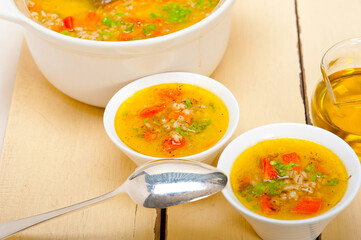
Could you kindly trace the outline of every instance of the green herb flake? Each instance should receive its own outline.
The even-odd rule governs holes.
[[[124,116],[128,115],[128,112],[127,111],[123,113]]]
[[[147,118],[142,121],[147,122],[149,121],[149,118]]]
[[[253,199],[248,197],[246,199],[247,202],[251,202]]]
[[[181,132],[181,128],[179,126],[177,129],[176,127],[176,132],[180,133]]]
[[[191,10],[184,5],[171,2],[167,2],[167,3],[163,5],[163,9],[162,9],[165,14],[165,15],[161,17],[165,19],[167,23],[183,23],[187,22],[187,16],[191,14]]]
[[[190,134],[187,132],[181,132],[181,135],[184,136],[188,136]]]
[[[114,33],[106,32],[101,32],[100,34],[104,36],[110,37],[110,36],[114,35]]]
[[[67,30],[65,30],[61,32],[61,34],[66,35],[70,35],[70,32]]]
[[[253,205],[252,208],[253,210],[257,210],[259,208],[258,205]]]
[[[150,17],[152,18],[156,18],[157,17],[156,14],[152,13],[150,13]]]
[[[173,119],[171,119],[170,123],[174,123],[176,121]]]
[[[160,126],[160,123],[156,121],[153,121],[153,124]]]
[[[148,35],[152,33],[153,31],[157,30],[157,27],[159,27],[155,24],[147,24],[143,27],[143,31],[144,35]]]
[[[336,179],[326,181],[328,182],[330,186],[335,186],[339,183],[339,179],[335,178]]]
[[[317,177],[317,175],[312,175],[311,177],[311,181],[316,181]]]
[[[125,30],[124,28],[123,32],[130,32],[134,31],[134,27],[136,25],[133,23],[127,22],[122,23],[125,25]]]
[[[187,108],[191,108],[192,106],[191,100],[188,98],[186,100],[186,104]]]
[[[133,128],[133,130],[138,131],[138,128]]]
[[[135,136],[139,138],[143,138],[145,137],[141,134],[137,134],[139,135],[137,135]]]

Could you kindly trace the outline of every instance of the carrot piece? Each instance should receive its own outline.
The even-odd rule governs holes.
[[[292,162],[293,163],[298,163],[300,162],[300,158],[298,154],[294,152],[291,153],[282,155],[283,162],[286,164],[288,164]]]
[[[302,166],[296,166],[298,167],[293,167],[293,171],[294,170],[298,172],[301,172],[302,170]]]
[[[183,113],[182,111],[175,111],[171,112],[168,116],[168,119],[171,120],[173,119],[176,120],[180,117],[178,116],[182,116],[184,119],[184,121],[189,123],[192,119],[192,115]]]
[[[123,33],[120,37],[120,39],[118,40],[124,41],[128,41],[132,39],[134,37],[132,35],[127,33]]]
[[[176,150],[186,145],[184,144],[186,143],[184,139],[183,139],[178,142],[173,139],[174,138],[169,137],[165,139],[163,143],[163,151],[171,151]]]
[[[325,174],[325,172],[322,167],[318,164],[317,166],[316,164],[316,171],[320,173]]]
[[[264,174],[264,178],[267,179],[273,179],[278,178],[278,174],[276,170],[275,169],[266,158],[262,158],[261,160],[263,168]]]
[[[271,213],[275,211],[276,210],[269,197],[265,195],[261,195],[259,199],[261,208],[263,212],[267,213]]]
[[[143,136],[146,141],[150,142],[156,139],[157,138],[157,134],[153,132],[147,131],[149,132],[145,132]]]
[[[176,89],[163,89],[159,91],[158,94],[162,99],[168,99],[175,100],[179,98],[182,94],[182,92],[180,90]]]
[[[85,25],[86,23],[87,27],[92,29],[99,23],[100,19],[99,15],[97,13],[93,12],[89,12],[86,16]]]
[[[140,111],[139,116],[144,119],[147,118],[153,117],[156,114],[161,111],[166,107],[165,104],[160,104],[158,105],[157,105],[150,107],[144,109]]]
[[[318,212],[321,206],[323,200],[320,198],[303,198],[296,206],[291,209],[292,212],[300,213],[305,214],[312,214]]]
[[[71,30],[74,28],[74,18],[71,16],[69,16],[63,19],[63,23],[65,28]]]
[[[50,28],[54,31],[59,32],[63,31],[62,30],[62,26],[60,25],[54,25]]]

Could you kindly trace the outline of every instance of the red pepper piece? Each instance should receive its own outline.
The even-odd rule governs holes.
[[[276,210],[269,197],[265,195],[261,195],[259,199],[261,208],[263,212],[268,213],[276,212],[274,211]]]
[[[160,104],[158,105],[157,105],[150,107],[144,109],[140,111],[139,116],[144,119],[147,118],[153,117],[154,115],[163,110],[166,106],[165,104]]]
[[[64,28],[65,27],[67,29],[72,30],[74,26],[74,20],[72,16],[69,16],[63,19]]]
[[[294,152],[291,153],[282,155],[283,162],[286,164],[288,164],[292,162],[293,163],[299,164],[298,163],[300,162],[300,158],[298,154]]]
[[[305,214],[312,214],[318,212],[321,206],[323,200],[320,198],[303,198],[296,206],[291,209],[292,212],[300,213]]]
[[[174,138],[169,137],[165,139],[163,143],[163,151],[171,151],[176,150],[184,146],[185,146],[186,141],[183,139],[178,142],[173,139]]]
[[[278,178],[278,174],[276,170],[275,169],[266,158],[262,158],[261,161],[263,168],[264,174],[264,178],[267,179],[273,179]]]

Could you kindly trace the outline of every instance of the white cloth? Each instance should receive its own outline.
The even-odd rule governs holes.
[[[21,26],[0,19],[0,151],[1,153],[3,142],[4,136],[8,115],[14,84],[14,80],[15,80],[20,52],[23,40],[23,30]]]

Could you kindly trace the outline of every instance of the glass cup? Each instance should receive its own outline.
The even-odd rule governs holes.
[[[355,38],[342,41],[334,45],[326,52],[321,61],[321,67],[322,79],[317,86],[312,97],[311,107],[313,124],[319,127],[321,127],[334,133],[342,138],[352,147],[359,157],[361,157],[361,38]]]

